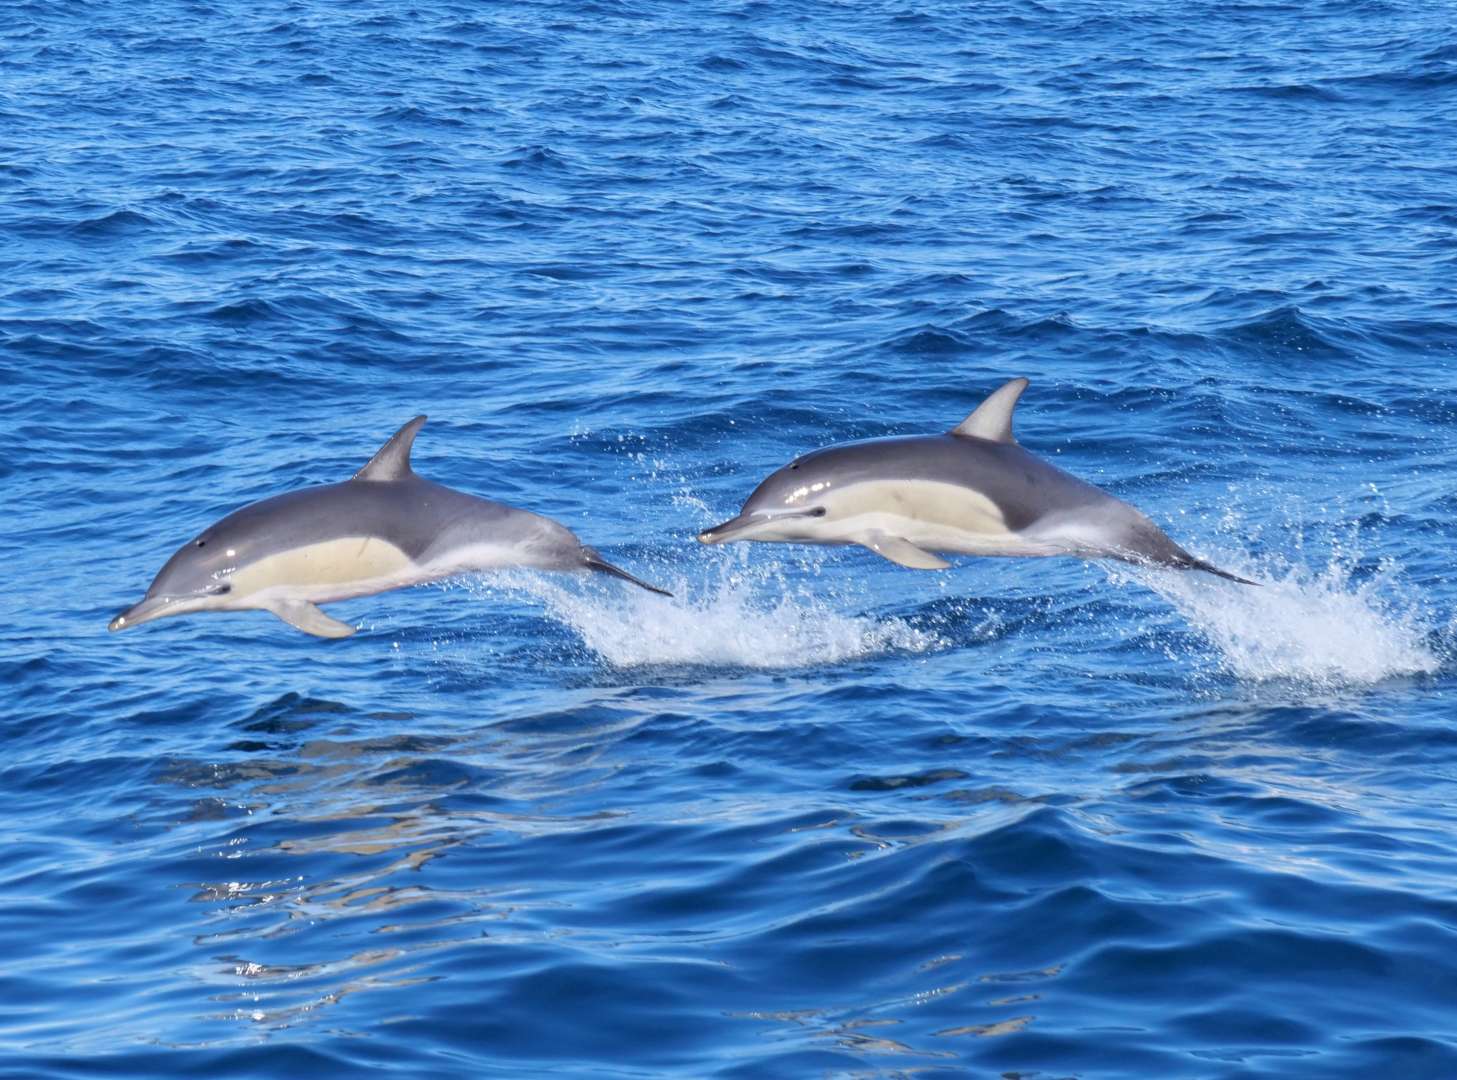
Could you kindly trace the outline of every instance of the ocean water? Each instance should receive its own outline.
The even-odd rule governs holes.
[[[15,0],[0,19],[0,409],[6,432],[0,604],[0,1077],[1016,1077],[1453,1077],[1457,1075],[1457,494],[1457,26],[1447,5],[1378,3],[766,3],[141,0],[129,5]],[[949,429],[1006,377],[1030,377],[1017,425],[1024,446],[1141,507],[1186,547],[1265,586],[1068,560],[962,560],[948,573],[912,572],[855,549],[695,543],[696,531],[731,516],[759,479],[801,452],[842,440]],[[415,467],[428,478],[554,516],[624,567],[675,590],[670,601],[607,579],[515,571],[354,600],[331,609],[363,630],[343,642],[308,638],[262,612],[171,619],[112,636],[105,629],[184,539],[244,502],[352,474],[399,424],[422,411]]]

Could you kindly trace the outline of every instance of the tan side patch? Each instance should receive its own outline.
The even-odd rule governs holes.
[[[861,482],[839,490],[825,503],[831,514],[842,522],[855,518],[907,519],[939,535],[944,530],[984,537],[1005,537],[1010,531],[1000,510],[992,500],[972,489],[954,484],[917,480]]]
[[[234,598],[240,598],[274,588],[306,589],[345,586],[349,584],[412,576],[414,565],[401,549],[377,537],[346,537],[283,551],[243,567],[230,577]]]

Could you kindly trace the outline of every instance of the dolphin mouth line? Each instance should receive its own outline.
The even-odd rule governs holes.
[[[171,596],[159,596],[145,598],[115,616],[108,625],[108,631],[114,632],[133,627],[163,616],[183,597]]]
[[[116,632],[172,614],[182,613],[173,610],[179,605],[187,601],[222,595],[232,591],[230,584],[208,588],[189,593],[145,597],[113,618],[108,625],[109,632]]]
[[[700,532],[697,537],[700,542],[709,545],[730,542],[739,534],[753,527],[782,519],[823,517],[827,512],[825,507],[817,506],[801,510],[757,511],[742,513],[727,521]]]

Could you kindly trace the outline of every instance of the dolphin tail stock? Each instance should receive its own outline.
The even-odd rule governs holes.
[[[648,591],[664,596],[673,597],[672,593],[666,590],[647,583],[624,570],[606,561],[593,548],[584,548],[584,563],[587,568],[623,579]]]
[[[1247,579],[1221,569],[1208,562],[1189,553],[1177,545],[1170,542],[1170,550],[1154,553],[1132,552],[1118,552],[1112,553],[1115,558],[1138,565],[1161,567],[1180,570],[1199,570],[1227,580],[1246,585],[1259,586],[1261,583]]]
[[[1186,563],[1180,564],[1180,568],[1184,569],[1199,570],[1227,580],[1246,585],[1258,586],[1262,583],[1247,579],[1221,569],[1206,561],[1190,555]]]
[[[1152,522],[1140,515],[1137,524],[1117,547],[1105,550],[1105,554],[1134,564],[1183,570],[1198,570],[1237,583],[1256,586],[1261,584],[1221,569],[1185,550]]]

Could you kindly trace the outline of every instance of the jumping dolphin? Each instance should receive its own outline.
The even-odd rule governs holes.
[[[108,629],[116,631],[162,617],[199,611],[261,609],[312,635],[337,638],[354,634],[355,627],[326,615],[316,604],[367,595],[474,571],[511,566],[556,570],[590,569],[614,575],[651,591],[669,595],[603,560],[562,525],[542,516],[445,487],[417,476],[410,466],[411,446],[426,417],[421,415],[407,422],[354,477],[346,482],[307,488],[255,502],[221,519],[182,546],[163,567],[141,601],[113,619]]]
[[[806,454],[766,478],[751,495],[736,518],[702,532],[697,539],[708,545],[739,540],[861,545],[893,562],[915,569],[945,569],[951,565],[933,552],[975,555],[1109,557],[1139,564],[1202,570],[1243,584],[1256,584],[1217,568],[1185,551],[1137,509],[1030,454],[1013,439],[1012,412],[1029,380],[1019,378],[1007,382],[948,434],[876,439],[833,446]]]

